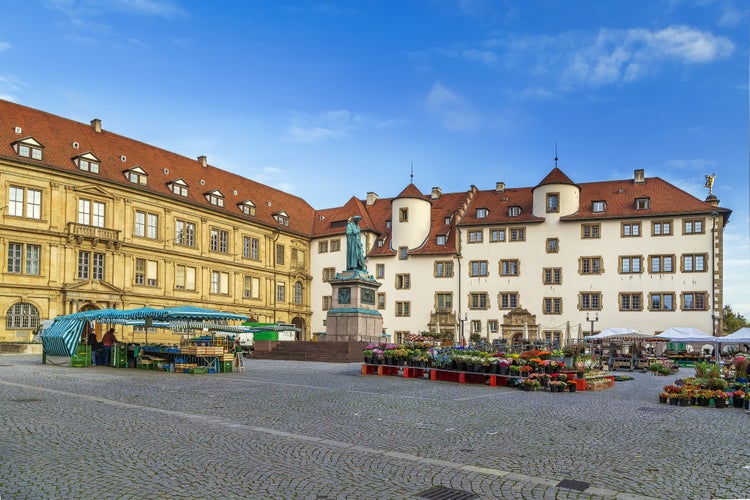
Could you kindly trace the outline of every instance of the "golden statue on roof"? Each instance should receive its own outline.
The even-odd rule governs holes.
[[[713,186],[716,175],[714,173],[709,175],[705,175],[705,179],[706,179],[705,185],[709,190],[709,196],[713,195],[712,190]]]

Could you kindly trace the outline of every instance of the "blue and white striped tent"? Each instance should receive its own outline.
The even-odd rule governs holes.
[[[43,351],[48,355],[57,356],[72,356],[79,342],[85,323],[91,320],[102,321],[112,324],[132,324],[151,318],[159,322],[151,326],[170,327],[172,323],[184,322],[187,320],[221,322],[225,322],[229,320],[248,320],[247,316],[190,306],[182,306],[173,308],[157,309],[147,307],[128,310],[106,309],[86,311],[57,317],[49,328],[45,330],[42,336]]]

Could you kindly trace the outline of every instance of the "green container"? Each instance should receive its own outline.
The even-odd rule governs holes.
[[[221,364],[221,372],[226,373],[232,373],[233,369],[233,361],[222,361]]]
[[[86,367],[90,366],[91,360],[90,355],[83,354],[71,356],[70,363],[70,367]]]
[[[76,351],[76,355],[91,355],[91,345],[79,344],[77,347]]]

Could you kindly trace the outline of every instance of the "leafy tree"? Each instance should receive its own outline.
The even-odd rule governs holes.
[[[750,326],[750,324],[741,314],[733,312],[730,305],[726,305],[723,309],[723,332],[726,334],[731,333],[743,327]]]

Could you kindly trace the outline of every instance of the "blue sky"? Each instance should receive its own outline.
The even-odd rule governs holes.
[[[510,1],[499,0],[203,1],[155,0],[0,0],[0,97],[84,122],[100,117],[104,128],[190,157],[206,154],[211,164],[297,194],[316,208],[338,206],[371,190],[386,198],[397,194],[408,184],[412,164],[415,184],[424,192],[437,185],[445,192],[493,188],[497,180],[512,186],[534,186],[553,168],[556,144],[561,168],[576,182],[628,178],[640,167],[650,176],[661,177],[702,199],[706,174],[716,173],[714,192],[733,213],[725,234],[725,302],[750,319],[750,253],[748,113],[748,45],[749,7],[742,0],[546,0]]]

